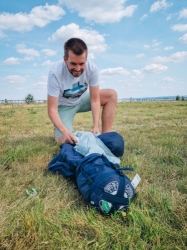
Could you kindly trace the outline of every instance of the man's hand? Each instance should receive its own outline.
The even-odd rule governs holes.
[[[62,136],[58,138],[58,142],[61,144],[63,143],[74,144],[78,142],[78,141],[75,137],[74,133],[68,130],[66,130],[64,131]]]
[[[94,127],[92,131],[93,134],[100,134],[99,129],[96,127]]]
[[[51,120],[55,126],[61,132],[62,136],[58,138],[54,138],[58,141],[59,144],[66,143],[64,142],[71,144],[76,144],[74,143],[78,142],[74,135],[74,133],[70,131],[65,127],[60,118],[58,112],[58,99],[57,97],[53,97],[49,95],[48,96],[48,113]]]

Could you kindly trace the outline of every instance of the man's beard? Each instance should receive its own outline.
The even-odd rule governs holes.
[[[72,70],[70,72],[74,77],[78,77],[82,74],[84,70],[81,70],[77,72],[78,71]]]
[[[77,71],[73,69],[70,70],[68,67],[68,64],[67,67],[70,73],[75,77],[79,77],[84,71],[82,68],[80,71]]]

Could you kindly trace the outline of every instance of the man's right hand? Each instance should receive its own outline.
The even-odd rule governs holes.
[[[62,136],[57,139],[59,141],[57,142],[61,144],[63,143],[74,144],[78,142],[78,141],[75,137],[74,133],[68,130],[64,131]]]
[[[56,140],[59,144],[65,143],[74,144],[77,142],[78,142],[74,135],[74,133],[70,131],[66,128],[62,122],[58,113],[58,99],[59,98],[48,95],[48,113],[51,120],[55,127],[61,132],[62,136],[58,138],[55,138]]]

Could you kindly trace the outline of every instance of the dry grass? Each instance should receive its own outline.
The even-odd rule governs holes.
[[[113,130],[122,134],[126,142],[125,154],[122,158],[121,166],[128,166],[136,168],[134,173],[127,173],[132,179],[136,172],[141,176],[142,180],[138,188],[139,195],[126,214],[117,213],[109,217],[104,217],[88,206],[82,199],[72,181],[47,172],[47,166],[52,157],[59,151],[59,147],[53,139],[53,127],[47,116],[46,105],[24,105],[16,106],[8,105],[0,107],[0,138],[1,142],[0,153],[0,246],[0,250],[41,249],[118,249],[126,250],[143,249],[176,249],[181,250],[186,249],[187,243],[187,102],[144,102],[140,103],[118,103],[116,116]],[[92,124],[91,112],[76,115],[74,130],[90,131]],[[30,195],[33,187],[36,191],[37,195]]]

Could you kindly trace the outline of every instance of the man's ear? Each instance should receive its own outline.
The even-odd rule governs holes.
[[[66,61],[68,60],[66,56],[62,57],[64,58],[64,62],[68,62]]]

